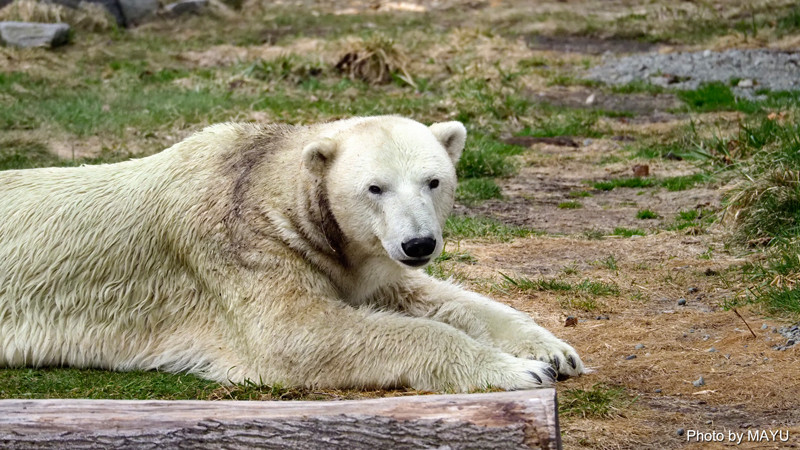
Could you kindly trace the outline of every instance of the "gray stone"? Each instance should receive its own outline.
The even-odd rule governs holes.
[[[699,379],[694,381],[693,384],[695,387],[699,387],[705,385],[705,382],[703,376],[700,376]]]
[[[751,79],[743,79],[738,82],[737,87],[742,88],[752,88],[755,84],[753,80]]]
[[[158,0],[119,0],[120,7],[126,23],[129,26],[134,26],[142,23],[157,12],[159,5]]]
[[[662,391],[663,390],[659,388],[657,389],[656,389],[652,392],[657,393],[661,393]]]
[[[686,299],[684,298],[680,298],[677,304],[680,306],[685,306],[686,304]]]
[[[767,324],[765,322],[763,325],[762,323],[761,329],[763,330],[767,330],[769,328]]]
[[[166,5],[165,8],[166,12],[174,16],[189,14],[199,14],[208,6],[208,0],[182,0]]]
[[[679,436],[683,436],[685,434],[685,430],[682,428],[681,428],[677,430],[676,433]]]
[[[637,358],[637,356],[635,355],[629,355],[624,358],[626,360],[631,360]]]
[[[635,347],[635,349],[640,350],[640,349],[644,349],[646,347],[642,344],[636,344]]]
[[[23,48],[36,47],[54,47],[68,43],[70,29],[69,25],[62,23],[53,24],[7,21],[9,22],[0,22],[0,41],[6,45]]]
[[[112,15],[119,26],[126,26],[125,19],[120,8],[118,0],[46,0],[49,2],[75,9],[78,8],[80,3],[92,3],[97,4],[103,7]]]

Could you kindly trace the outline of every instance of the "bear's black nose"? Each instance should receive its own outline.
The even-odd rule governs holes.
[[[417,258],[430,256],[436,248],[436,240],[429,237],[423,238],[415,238],[402,243],[402,248],[406,255],[413,258]]]

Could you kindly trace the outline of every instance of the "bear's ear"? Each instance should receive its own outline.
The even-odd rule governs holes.
[[[337,145],[333,140],[326,138],[312,142],[304,147],[302,151],[303,165],[310,171],[318,175],[322,175],[326,165],[332,159],[335,154]]]
[[[452,122],[435,123],[430,126],[429,129],[444,147],[454,164],[458,162],[464,148],[466,140],[466,130],[463,124],[457,121],[450,121]]]

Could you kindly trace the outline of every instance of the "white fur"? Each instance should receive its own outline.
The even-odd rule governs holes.
[[[217,124],[154,156],[112,165],[0,172],[0,362],[0,366],[52,366],[99,367],[117,370],[150,369],[189,371],[217,381],[255,381],[319,387],[386,387],[406,385],[421,389],[467,390],[488,385],[516,390],[552,382],[550,363],[567,376],[584,372],[575,350],[534,323],[527,315],[447,282],[435,280],[405,264],[404,241],[427,236],[437,240],[431,259],[442,251],[442,226],[452,206],[456,182],[454,166],[464,146],[466,131],[457,121],[426,126],[400,117],[382,116],[300,127]],[[370,193],[370,186],[380,186],[380,194]]]

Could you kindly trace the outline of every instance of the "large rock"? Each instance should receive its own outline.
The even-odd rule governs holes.
[[[208,0],[182,0],[166,5],[164,9],[169,14],[175,16],[187,14],[199,14],[208,6]]]
[[[118,0],[45,0],[45,1],[72,8],[77,8],[81,2],[95,3],[105,8],[114,18],[119,26],[126,26],[126,20],[123,14]],[[5,0],[0,0],[1,2]]]
[[[134,26],[142,23],[149,17],[153,16],[157,11],[159,7],[159,3],[158,0],[118,0],[127,26]]]
[[[5,45],[24,48],[33,47],[55,47],[67,43],[69,39],[69,33],[70,29],[69,25],[62,23],[53,24],[24,22],[6,21],[8,22],[0,22],[0,39]]]

